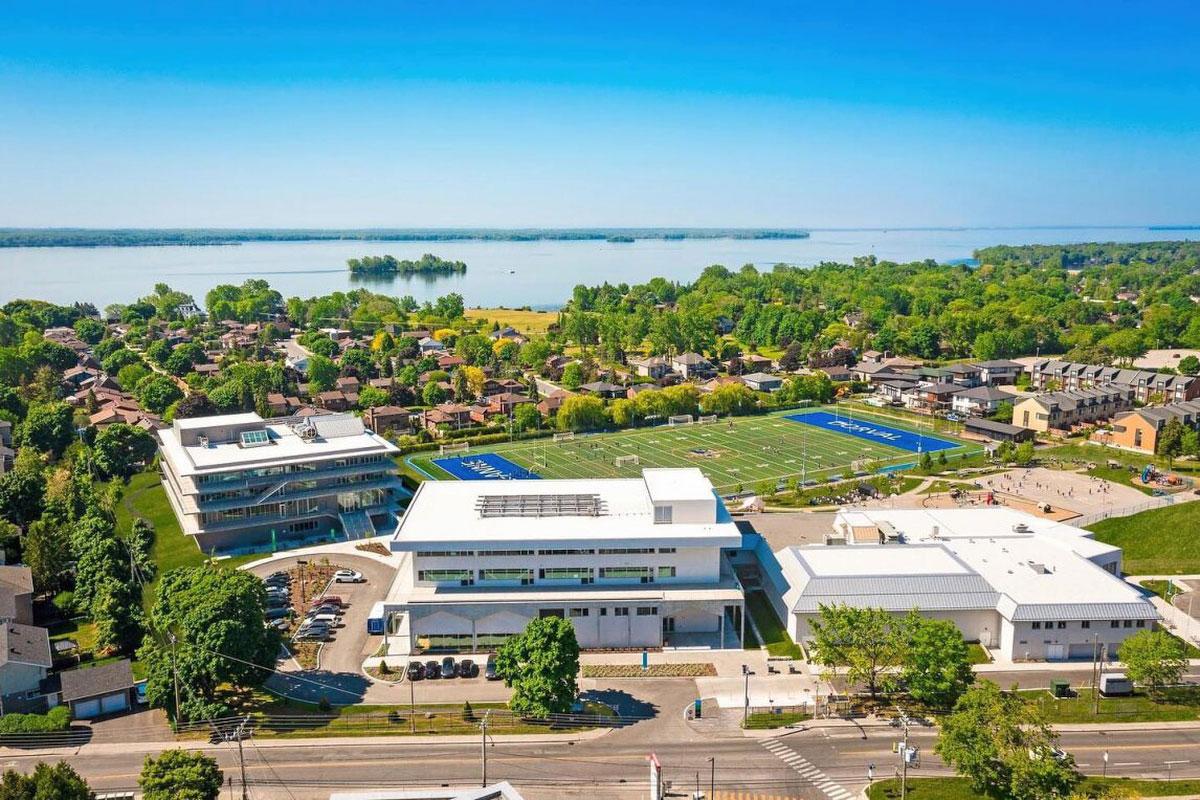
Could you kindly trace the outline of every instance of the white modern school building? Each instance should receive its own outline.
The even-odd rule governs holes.
[[[773,602],[795,641],[811,641],[811,621],[818,618],[820,605],[845,605],[882,608],[900,615],[916,610],[925,617],[953,620],[968,641],[978,641],[1004,661],[1091,659],[1097,649],[1113,657],[1122,640],[1142,629],[1153,628],[1160,615],[1141,593],[1118,577],[1121,572],[1121,549],[1096,541],[1087,530],[1005,508],[902,510],[883,509],[842,510],[824,544],[785,548],[774,553],[776,564],[766,570]]]
[[[698,469],[647,469],[636,479],[565,480],[429,481],[420,484],[389,545],[404,558],[388,596],[379,610],[394,647],[407,643],[409,652],[428,649],[474,651],[492,649],[537,617],[556,616],[572,620],[582,648],[634,648],[705,644],[714,647],[739,647],[743,630],[744,596],[724,551],[741,547],[741,535],[710,483]]]

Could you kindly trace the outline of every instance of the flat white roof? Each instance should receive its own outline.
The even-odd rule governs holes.
[[[472,550],[482,545],[519,544],[535,547],[547,542],[571,542],[603,547],[605,542],[627,543],[633,540],[664,543],[668,546],[740,547],[741,534],[699,470],[645,470],[657,474],[648,479],[457,481],[426,481],[421,484],[398,525],[391,546],[396,551],[443,548]],[[550,498],[563,495],[595,496],[598,514],[549,513],[541,516],[486,515],[479,509],[484,503],[500,504],[503,498]],[[691,522],[655,523],[650,483],[659,491],[674,493],[670,500],[701,499],[712,501],[714,510],[712,522]],[[703,492],[696,479],[703,482]]]
[[[698,468],[647,468],[642,471],[645,485],[651,500],[655,502],[686,501],[704,501],[713,499],[713,486]]]
[[[882,550],[860,546],[832,546],[817,545],[794,549],[814,575],[824,577],[872,576],[970,574],[971,570],[954,556],[948,549],[935,545],[914,545],[910,546],[888,545]]]
[[[179,476],[329,459],[358,455],[399,453],[399,449],[386,439],[362,427],[360,420],[350,415],[330,415],[310,418],[317,435],[303,438],[297,431],[297,422],[286,423],[264,420],[256,414],[250,413],[179,420],[174,423],[182,429],[200,430],[260,423],[270,436],[270,444],[254,447],[243,447],[235,436],[232,441],[210,442],[206,445],[182,445],[175,427],[157,430],[161,450]]]

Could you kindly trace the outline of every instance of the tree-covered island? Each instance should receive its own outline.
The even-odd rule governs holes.
[[[441,275],[466,273],[467,266],[464,262],[446,260],[427,253],[417,260],[397,259],[393,255],[369,256],[348,259],[347,264],[350,271],[356,274],[396,275],[438,274]]]

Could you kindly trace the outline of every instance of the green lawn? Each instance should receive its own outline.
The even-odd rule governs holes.
[[[1077,697],[1056,699],[1046,691],[1028,691],[1018,693],[1039,706],[1050,724],[1160,722],[1191,721],[1200,719],[1200,687],[1189,686],[1164,689],[1157,698],[1141,691],[1130,697],[1100,698],[1099,714],[1094,714],[1094,695],[1090,689],[1081,689]]]
[[[1149,580],[1141,581],[1139,585],[1151,592],[1157,596],[1166,599],[1169,593],[1173,593],[1177,590],[1171,581],[1163,579],[1151,579]]]
[[[776,729],[811,719],[811,714],[800,712],[781,713],[777,714],[762,712],[757,712],[748,715],[742,727],[749,730],[758,729]]]
[[[1120,788],[1128,792],[1130,797],[1180,797],[1200,794],[1200,780],[1185,780],[1165,781],[1113,778],[1087,777],[1080,787],[1081,796],[1086,797],[1100,789]],[[987,800],[986,796],[973,792],[966,778],[909,778],[907,782],[907,797],[911,800]],[[867,792],[868,800],[899,800],[901,794],[900,783],[894,777],[874,783]]]
[[[861,468],[914,463],[918,455],[895,447],[785,419],[787,415],[832,409],[828,407],[775,412],[760,416],[743,417],[710,424],[673,427],[659,426],[599,434],[579,435],[572,441],[554,443],[550,438],[472,449],[472,453],[493,452],[522,467],[546,478],[602,478],[639,476],[644,467],[699,467],[720,492],[754,489],[758,482],[799,478],[826,479],[840,476],[856,464]],[[930,434],[929,427],[918,428],[906,419],[882,418],[854,408],[852,419]],[[407,460],[437,479],[452,477],[433,462],[440,457],[436,452],[414,454]],[[980,448],[962,442],[958,448],[945,451],[957,465],[959,456]],[[637,456],[638,464],[615,465],[617,457]],[[937,433],[938,437],[955,441],[949,434]]]
[[[159,576],[172,569],[199,565],[206,560],[205,554],[201,552],[192,538],[183,534],[161,484],[161,476],[156,472],[143,472],[133,476],[128,484],[123,487],[123,495],[117,505],[116,512],[118,531],[123,533],[128,531],[135,517],[141,517],[150,521],[155,527],[155,539],[153,555],[158,571],[155,581],[148,585],[144,600],[148,603]],[[260,556],[239,556],[220,560],[219,564],[232,568],[255,559]]]
[[[1131,516],[1104,520],[1088,526],[1100,541],[1121,547],[1124,552],[1124,571],[1127,575],[1200,573],[1200,538],[1194,534],[1200,523],[1200,503],[1185,503],[1184,504],[1149,510]]]
[[[803,652],[799,646],[795,644],[781,623],[765,594],[761,591],[752,591],[746,595],[746,605],[771,656],[799,659],[803,658]]]
[[[968,656],[970,664],[983,664],[990,663],[991,660],[986,650],[983,646],[977,643],[968,643]]]

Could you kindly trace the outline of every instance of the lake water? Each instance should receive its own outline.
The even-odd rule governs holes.
[[[559,308],[578,283],[640,283],[656,276],[690,282],[709,264],[722,264],[734,270],[749,262],[766,269],[779,262],[807,266],[826,261],[848,262],[863,254],[900,262],[927,259],[948,262],[969,258],[975,248],[999,244],[1052,244],[1095,241],[1145,241],[1189,238],[1188,231],[1155,231],[1133,226],[1078,228],[993,228],[905,230],[815,230],[804,240],[642,240],[624,245],[599,241],[327,242],[263,243],[202,247],[83,248],[0,248],[0,303],[23,297],[62,303],[89,301],[101,308],[110,303],[127,302],[149,293],[157,281],[193,295],[200,303],[213,285],[262,277],[285,296],[307,297],[363,286],[384,294],[411,295],[421,302],[452,291],[461,293],[468,304]],[[351,257],[387,254],[414,259],[426,252],[467,263],[468,271],[462,276],[352,279],[344,263]]]

